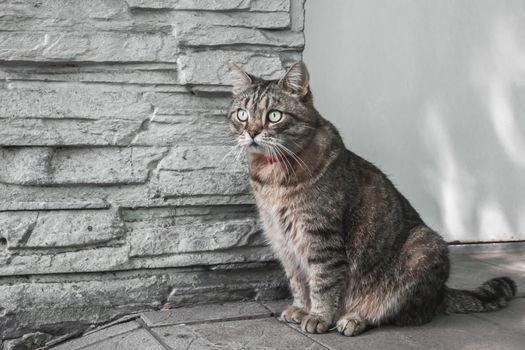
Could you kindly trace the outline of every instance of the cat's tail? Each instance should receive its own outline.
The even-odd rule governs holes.
[[[467,313],[484,312],[497,310],[506,306],[511,298],[515,296],[517,291],[516,283],[510,277],[499,277],[488,280],[475,290],[460,290],[447,287],[445,301],[445,313]]]

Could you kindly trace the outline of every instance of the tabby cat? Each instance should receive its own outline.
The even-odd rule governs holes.
[[[379,324],[418,325],[428,322],[439,313],[464,313],[496,310],[505,306],[516,292],[516,284],[508,277],[493,278],[472,291],[452,289],[445,286],[449,273],[448,247],[441,236],[426,225],[408,201],[379,169],[367,161],[346,149],[336,128],[315,109],[309,85],[309,74],[303,62],[294,63],[280,80],[263,80],[236,68],[229,120],[239,145],[247,150],[250,182],[266,234],[287,275],[294,302],[281,313],[281,320],[300,324],[304,332],[323,333],[335,325],[338,331],[345,336],[353,336]]]

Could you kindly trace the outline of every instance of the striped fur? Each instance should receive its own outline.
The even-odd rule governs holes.
[[[517,287],[514,281],[508,277],[494,278],[485,282],[479,287],[472,291],[447,288],[446,309],[444,310],[448,313],[461,313],[484,312],[497,310],[508,305],[509,300],[517,293]]]
[[[250,182],[267,237],[281,262],[289,280],[294,302],[282,314],[283,321],[300,323],[306,332],[321,333],[335,325],[340,333],[347,336],[356,335],[373,326],[388,323],[400,325],[416,325],[428,322],[439,312],[473,312],[493,310],[504,306],[517,290],[513,281],[505,277],[488,281],[475,291],[458,291],[445,287],[449,272],[448,248],[442,237],[427,226],[407,200],[378,168],[346,149],[335,127],[320,115],[314,107],[306,67],[300,62],[293,65],[280,81],[260,80],[246,73],[242,75],[241,85],[234,87],[234,98],[229,114],[232,131],[238,135],[239,144],[248,150]],[[282,112],[282,119],[275,123],[268,121],[269,112],[276,110]],[[240,121],[237,114],[241,108],[249,113],[249,120]]]

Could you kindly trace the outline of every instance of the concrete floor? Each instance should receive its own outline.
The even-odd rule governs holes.
[[[459,288],[473,288],[489,278],[506,275],[514,278],[518,285],[518,295],[505,310],[489,313],[462,315],[439,316],[429,324],[419,327],[399,327],[387,326],[371,330],[357,337],[347,338],[335,332],[320,335],[304,334],[296,326],[280,322],[275,318],[288,301],[260,302],[242,302],[223,304],[204,305],[170,310],[149,312],[130,316],[115,323],[97,329],[81,337],[55,346],[56,350],[111,350],[222,349],[228,350],[277,349],[346,349],[426,349],[499,349],[525,349],[525,252],[452,254],[452,274],[448,285]]]

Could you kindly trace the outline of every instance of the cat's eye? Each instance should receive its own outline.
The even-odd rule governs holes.
[[[249,116],[247,111],[242,109],[239,109],[236,114],[237,114],[237,119],[242,122],[243,122],[247,121]]]
[[[279,111],[275,110],[268,112],[268,120],[273,123],[275,123],[279,122],[282,118],[282,113]]]

